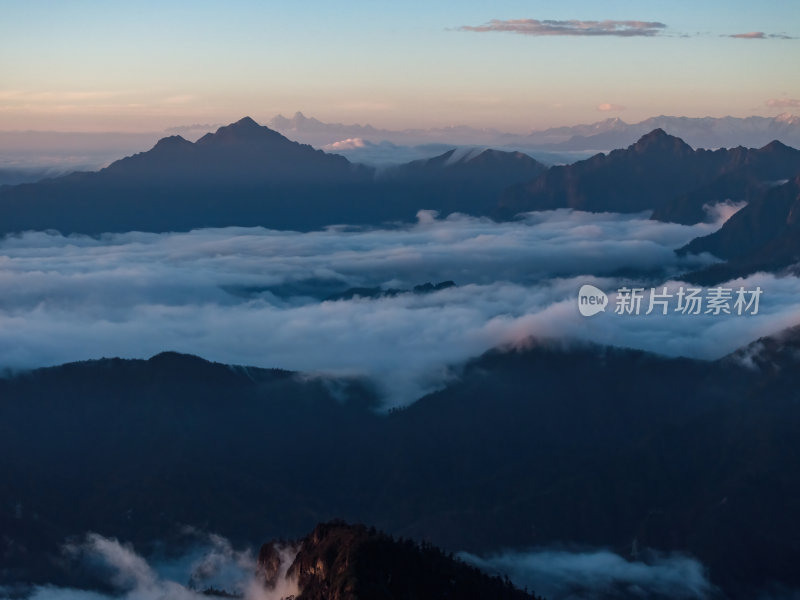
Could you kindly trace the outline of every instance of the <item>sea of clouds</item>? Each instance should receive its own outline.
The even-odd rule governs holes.
[[[165,350],[191,353],[219,362],[296,370],[321,374],[366,376],[375,380],[388,406],[409,403],[446,382],[451,367],[497,346],[523,342],[532,336],[581,340],[638,348],[664,354],[714,359],[763,336],[797,323],[800,312],[800,279],[758,273],[729,287],[763,288],[758,315],[618,315],[611,309],[587,319],[577,311],[577,290],[587,282],[611,293],[622,285],[679,288],[681,274],[717,261],[711,255],[679,257],[673,251],[697,236],[713,232],[730,213],[719,211],[717,223],[688,226],[656,222],[643,215],[596,214],[558,210],[531,214],[510,224],[457,215],[442,219],[422,210],[415,225],[380,229],[338,227],[307,233],[250,228],[224,228],[160,234],[134,232],[93,237],[31,232],[0,239],[0,368],[23,369],[104,357],[146,358]],[[426,294],[403,293],[379,298],[328,299],[354,286],[407,290],[421,283],[453,280],[457,286]]]

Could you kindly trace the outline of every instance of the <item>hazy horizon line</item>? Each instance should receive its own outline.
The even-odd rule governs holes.
[[[772,120],[784,117],[800,118],[800,114],[787,110],[775,115],[749,114],[745,116],[737,116],[730,114],[715,116],[707,114],[703,116],[692,116],[677,114],[658,114],[639,120],[627,121],[619,116],[602,118],[592,121],[584,121],[569,123],[552,124],[546,127],[532,127],[515,130],[494,126],[484,126],[464,122],[445,124],[430,127],[414,126],[399,128],[377,126],[369,122],[350,122],[328,121],[297,111],[291,116],[287,116],[280,112],[267,119],[252,117],[252,112],[227,122],[178,124],[163,128],[129,130],[121,129],[94,130],[86,129],[0,129],[0,133],[9,134],[20,134],[29,133],[97,135],[143,135],[177,133],[177,130],[206,130],[211,131],[229,125],[247,117],[251,118],[260,125],[266,126],[279,117],[290,121],[299,115],[308,120],[315,120],[324,125],[332,126],[372,128],[378,131],[394,132],[433,131],[460,128],[472,129],[476,131],[504,133],[519,135],[548,131],[553,129],[589,126],[610,121],[619,121],[628,125],[637,125],[653,119],[666,118],[697,120],[747,119],[754,118]]]

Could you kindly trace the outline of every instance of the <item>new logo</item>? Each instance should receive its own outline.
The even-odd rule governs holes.
[[[594,286],[589,284],[585,284],[579,289],[578,300],[578,307],[580,314],[587,318],[605,310],[608,304],[608,297],[605,292]]]

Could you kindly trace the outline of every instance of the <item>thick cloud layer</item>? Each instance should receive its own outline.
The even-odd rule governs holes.
[[[167,349],[192,353],[217,361],[334,374],[359,374],[376,378],[390,406],[409,402],[446,381],[449,367],[498,345],[520,342],[531,336],[586,339],[601,343],[630,346],[670,354],[714,359],[756,338],[797,322],[799,280],[760,274],[735,284],[764,289],[759,316],[615,315],[612,309],[587,319],[577,311],[577,290],[586,282],[610,292],[623,285],[678,287],[677,274],[715,261],[712,256],[677,258],[672,249],[715,229],[719,224],[687,226],[649,221],[642,215],[592,214],[561,210],[532,214],[524,221],[501,224],[457,215],[440,221],[433,213],[421,212],[416,226],[380,230],[355,230],[344,227],[309,233],[230,228],[171,234],[125,233],[92,238],[32,232],[0,241],[0,368],[27,368],[108,356],[145,358]],[[332,301],[324,299],[353,287],[411,288],[419,283],[452,280],[459,285],[433,293]]]

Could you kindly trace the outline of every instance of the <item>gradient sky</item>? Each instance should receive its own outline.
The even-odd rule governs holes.
[[[706,116],[800,113],[800,81],[795,73],[800,60],[800,2],[793,0],[673,0],[669,2],[573,0],[558,3],[528,0],[438,2],[363,0],[284,2],[264,0],[168,2],[0,0],[0,130],[149,131],[193,123],[227,123],[247,114],[264,123],[277,113],[290,115],[299,110],[325,121],[370,123],[385,128],[422,127],[463,124],[516,131],[592,122],[614,115],[632,123],[659,114]],[[522,19],[566,21],[636,21],[660,24],[639,35],[619,35],[621,27],[634,34],[638,27],[609,24],[614,35],[585,35],[599,29],[586,23],[555,24],[558,35],[540,35],[549,29],[542,24],[506,23]],[[463,27],[495,29],[477,32]],[[528,34],[496,29],[526,30]]]

